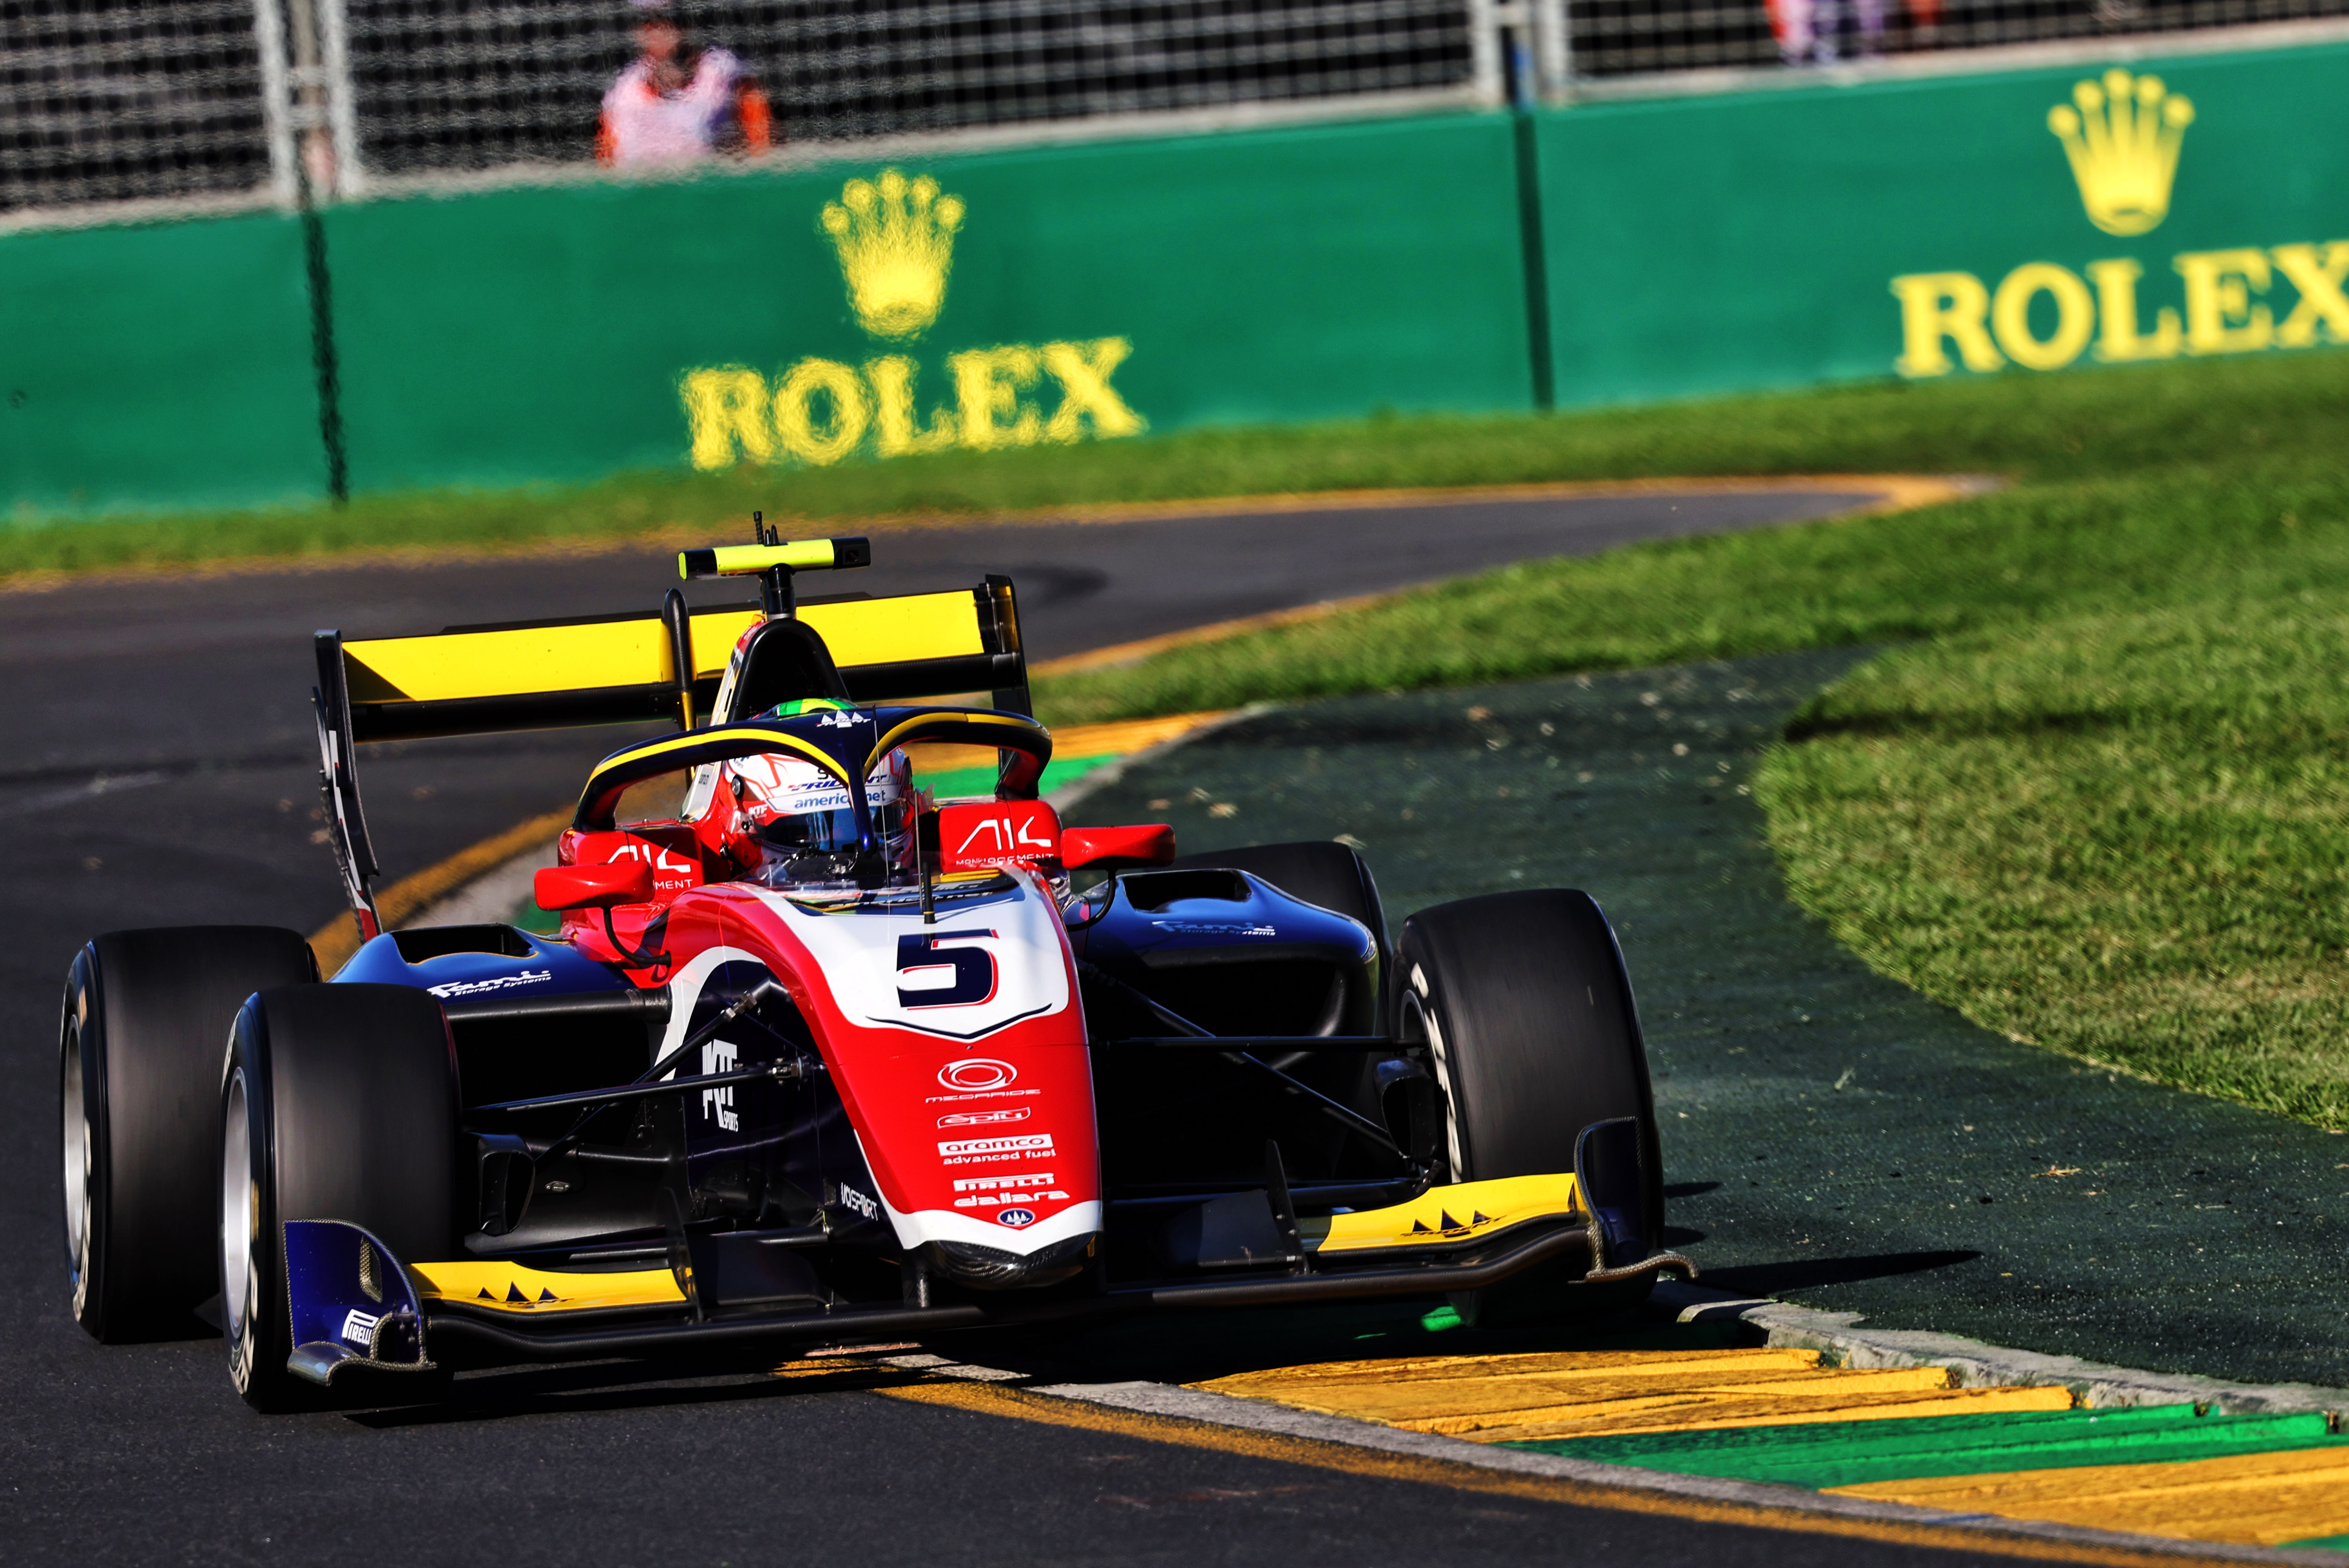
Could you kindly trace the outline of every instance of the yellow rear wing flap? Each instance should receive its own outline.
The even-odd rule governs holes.
[[[745,632],[767,620],[793,620],[816,634],[832,668],[821,672],[852,701],[864,703],[985,692],[995,708],[1032,713],[1015,594],[1009,577],[991,575],[971,588],[900,596],[849,595],[797,601],[762,582],[762,602],[689,607],[679,590],[669,589],[660,611],[451,627],[426,635],[345,640],[336,629],[315,634],[318,684],[314,691],[327,821],[350,901],[367,937],[379,928],[367,884],[380,872],[364,821],[354,770],[356,746],[372,742],[597,724],[667,722],[684,729],[745,717],[771,705],[773,695],[756,678],[759,647],[770,640],[811,644],[802,634],[752,639],[749,662],[730,687],[728,670]],[[730,562],[689,576],[737,575]]]
[[[710,715],[728,660],[742,634],[762,618],[755,604],[687,608],[673,589],[663,612],[454,627],[429,635],[345,641],[334,630],[317,633],[320,689],[330,705],[346,707],[354,741],[364,742],[595,724],[668,721],[684,727]],[[1030,707],[1011,581],[993,576],[972,589],[877,598],[864,596],[806,601],[792,617],[820,635],[852,699],[862,703],[985,691],[996,707],[1026,712]]]

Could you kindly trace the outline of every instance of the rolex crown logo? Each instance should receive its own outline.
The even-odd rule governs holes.
[[[866,332],[884,337],[910,338],[931,326],[942,308],[952,256],[953,240],[967,210],[959,197],[940,195],[936,181],[926,175],[911,180],[891,168],[874,182],[853,178],[843,186],[840,201],[824,205],[820,223],[833,242],[854,313]]]
[[[2195,116],[2190,100],[2168,91],[2158,77],[2135,77],[2116,67],[2098,82],[2085,79],[2074,86],[2075,104],[2052,107],[2046,119],[2050,130],[2064,143],[2088,218],[2102,231],[2117,235],[2139,235],[2158,226],[2166,216],[2183,135]]]

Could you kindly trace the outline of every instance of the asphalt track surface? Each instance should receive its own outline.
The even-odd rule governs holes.
[[[259,1418],[229,1393],[217,1339],[101,1348],[68,1319],[59,1263],[54,1079],[57,988],[73,949],[90,932],[129,925],[259,920],[308,930],[335,910],[327,853],[313,841],[306,632],[326,624],[359,636],[654,603],[668,580],[659,560],[608,556],[86,584],[0,599],[0,703],[11,745],[0,763],[0,808],[16,846],[0,956],[10,1082],[0,1139],[6,1241],[0,1247],[0,1543],[16,1561],[310,1562],[392,1552],[415,1562],[1196,1563],[1609,1562],[1702,1553],[1720,1564],[1949,1561],[1922,1548],[1487,1496],[839,1390],[811,1392],[755,1367],[602,1366],[469,1376],[447,1409]],[[892,533],[858,586],[876,591],[953,585],[1007,568],[1023,579],[1033,648],[1042,656],[1536,556],[1826,513],[1851,498],[1776,493],[1288,514],[1273,517]],[[586,763],[622,738],[609,732],[388,747],[364,765],[373,824],[396,877],[565,799]],[[1413,1323],[1332,1315],[1271,1324],[1221,1318],[1100,1336],[1060,1350],[1094,1377],[1383,1350]]]

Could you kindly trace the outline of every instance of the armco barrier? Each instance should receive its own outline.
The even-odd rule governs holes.
[[[1521,410],[1537,400],[1527,257],[1539,256],[1556,403],[1577,406],[1873,377],[2029,373],[2178,356],[2296,351],[2349,337],[2349,45],[2261,53],[1585,106],[1512,119],[1478,113],[965,154],[661,182],[576,184],[358,203],[323,213],[347,473],[355,490],[585,479],[633,466],[814,463],[1404,410]],[[298,223],[242,218],[150,227],[0,235],[0,286],[13,328],[0,338],[0,493],[21,512],[254,502],[320,493],[326,475]]]
[[[2349,268],[2349,47],[2322,46],[2254,55],[2172,57],[2126,70],[2127,110],[2106,102],[2108,67],[1587,107],[1541,117],[1538,143],[1557,398],[1561,404],[1624,401],[1896,374],[1919,379],[2292,348],[2349,340],[2349,306],[2339,291]]]

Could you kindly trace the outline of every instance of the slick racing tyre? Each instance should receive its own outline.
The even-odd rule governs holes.
[[[1579,1130],[1594,1122],[1630,1116],[1638,1122],[1651,1254],[1660,1246],[1662,1200],[1651,1090],[1631,990],[1611,928],[1596,902],[1583,892],[1546,888],[1479,897],[1420,911],[1405,921],[1397,947],[1390,1013],[1398,1039],[1424,1050],[1444,1105],[1441,1155],[1454,1182],[1571,1171]],[[1486,1317],[1524,1315],[1535,1306],[1577,1305],[1621,1304],[1626,1291],[1588,1286],[1566,1298],[1562,1274],[1512,1282],[1469,1303]],[[1643,1278],[1633,1288],[1643,1297],[1650,1285]]]
[[[59,1077],[65,1234],[74,1316],[101,1342],[198,1335],[207,1331],[195,1313],[218,1289],[212,1220],[221,1063],[232,1023],[245,999],[259,990],[314,981],[317,971],[308,943],[295,932],[258,926],[120,930],[87,943],[70,967],[61,1022]]]
[[[1323,840],[1266,845],[1182,857],[1172,862],[1170,868],[1230,868],[1251,873],[1291,897],[1352,918],[1369,928],[1383,961],[1388,953],[1387,937],[1379,893],[1368,866],[1359,851],[1347,845]]]
[[[222,1153],[218,1170],[220,1289],[232,1379],[248,1404],[264,1410],[299,1408],[325,1402],[326,1392],[287,1372],[292,1349],[282,1225],[295,1220],[335,1220],[362,1227],[404,1262],[450,1257],[457,1231],[454,1177],[459,1106],[453,1048],[440,1005],[428,992],[409,987],[350,983],[292,987],[260,992],[237,1014],[221,1094]]]

